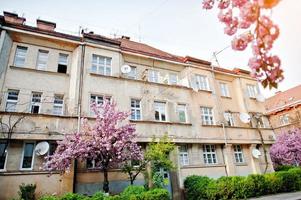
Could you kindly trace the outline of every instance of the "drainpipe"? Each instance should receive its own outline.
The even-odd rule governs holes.
[[[78,114],[77,129],[78,133],[80,131],[81,123],[81,118],[82,112],[81,108],[82,100],[82,96],[83,78],[84,68],[85,50],[86,44],[84,43],[82,44],[81,45],[81,57],[80,70],[80,74],[78,94]],[[74,163],[74,167],[73,184],[73,193],[77,192],[76,191],[77,174],[77,170],[78,164],[77,160],[75,159]]]

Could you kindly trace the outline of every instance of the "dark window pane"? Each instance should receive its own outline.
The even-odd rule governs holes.
[[[67,65],[59,64],[58,63],[58,67],[57,72],[62,73],[66,73],[67,71]]]
[[[25,146],[23,158],[22,168],[31,168],[32,166],[32,162],[34,147],[34,143],[26,143]]]

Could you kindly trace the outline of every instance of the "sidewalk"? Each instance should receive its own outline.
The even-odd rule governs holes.
[[[270,195],[257,198],[252,198],[248,200],[301,200],[301,192],[294,192],[292,193],[285,193],[273,195]]]

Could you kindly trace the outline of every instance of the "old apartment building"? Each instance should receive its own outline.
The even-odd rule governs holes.
[[[275,132],[275,134],[278,134],[282,132],[286,132],[293,129],[300,128],[301,128],[301,85],[300,85],[298,86],[297,86],[282,92],[278,92],[273,96],[267,99],[265,103],[266,113],[269,117],[270,122]]]
[[[274,141],[274,135],[265,116],[260,116],[258,129],[254,117],[264,112],[264,104],[256,100],[256,96],[259,92],[257,84],[248,71],[238,69],[230,70],[212,66],[210,62],[188,56],[183,57],[170,54],[142,43],[134,42],[128,37],[113,39],[92,33],[83,33],[81,37],[55,32],[56,23],[38,20],[36,27],[25,25],[25,19],[16,14],[5,12],[1,17],[0,58],[1,115],[0,178],[0,200],[15,196],[20,183],[37,183],[37,194],[48,193],[62,193],[73,190],[83,193],[90,194],[101,188],[102,176],[98,169],[93,168],[93,162],[82,163],[74,170],[62,176],[56,173],[49,177],[47,172],[40,170],[44,157],[35,152],[35,146],[42,141],[46,141],[51,145],[47,154],[52,154],[56,146],[55,141],[62,139],[63,135],[75,131],[79,128],[80,118],[85,117],[93,121],[93,114],[90,110],[90,103],[94,101],[101,104],[104,99],[114,99],[121,110],[131,110],[130,122],[136,124],[139,142],[145,146],[153,136],[160,137],[166,133],[179,146],[170,156],[178,168],[171,172],[162,172],[169,180],[169,188],[176,199],[185,177],[193,174],[214,177],[233,175],[246,175],[252,173],[262,173],[266,165],[262,155],[256,158],[251,154],[255,148],[263,153],[262,144],[258,132],[260,128],[267,150]],[[117,169],[109,173],[110,184],[113,192],[119,192],[127,183],[126,176]],[[248,113],[252,117],[250,123],[243,123],[239,117],[241,113]],[[131,69],[129,73],[122,73],[121,68],[127,64]],[[8,149],[4,151],[8,135],[10,136]],[[269,171],[273,170],[270,159],[268,158]],[[144,183],[141,178],[136,183]]]

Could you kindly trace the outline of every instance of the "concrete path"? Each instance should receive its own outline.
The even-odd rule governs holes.
[[[254,198],[248,199],[251,200],[301,200],[301,192],[295,192],[291,193],[285,193],[273,195],[263,196],[265,197]]]

